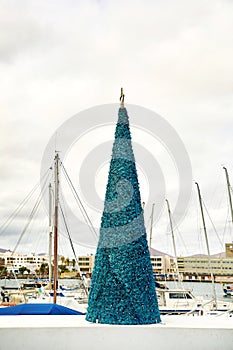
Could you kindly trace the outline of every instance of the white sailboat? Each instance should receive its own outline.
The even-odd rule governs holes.
[[[231,224],[233,228],[233,213],[232,196],[231,197],[232,190],[231,185],[230,183],[228,171],[226,167],[223,167],[225,174],[226,178],[227,188],[229,203],[231,218]],[[223,291],[225,296],[233,296],[233,283],[231,284],[223,284]],[[233,246],[233,243],[232,244]]]
[[[85,285],[85,281],[82,277],[83,288],[71,293],[63,290],[59,290],[58,285],[58,223],[59,201],[59,187],[60,161],[58,152],[56,152],[54,162],[55,187],[54,188],[54,218],[52,221],[52,206],[51,183],[49,186],[49,281],[48,285],[44,287],[43,292],[36,299],[28,298],[28,303],[49,303],[58,304],[81,312],[86,314],[88,292]],[[54,265],[52,270],[52,254],[53,256],[53,263]],[[81,303],[78,302],[78,299],[83,301]],[[52,248],[52,239],[53,241],[53,251]],[[81,273],[79,269],[80,277]]]
[[[48,187],[49,189],[49,278],[47,282],[39,282],[40,288],[38,288],[38,283],[31,281],[26,287],[22,284],[19,284],[19,288],[15,287],[13,291],[9,291],[9,302],[1,303],[0,307],[15,306],[15,305],[24,303],[31,304],[40,304],[42,303],[57,304],[85,313],[87,305],[87,295],[88,291],[85,285],[85,280],[82,278],[80,270],[79,271],[82,281],[83,288],[79,288],[75,295],[64,291],[59,291],[58,286],[58,225],[59,197],[59,184],[60,162],[58,151],[56,152],[54,162],[54,177],[55,181],[54,192],[54,209],[53,211],[52,198],[52,187],[50,183]],[[82,305],[78,301],[82,300]],[[52,256],[53,258],[53,267],[52,264]],[[77,257],[75,258],[77,263]]]
[[[201,315],[206,314],[211,315],[221,314],[222,312],[226,312],[233,309],[233,302],[218,300],[217,298],[214,284],[212,282],[213,291],[213,295],[214,295],[212,299],[206,299],[203,297],[198,297],[194,295],[192,291],[186,288],[182,282],[178,267],[177,260],[177,254],[175,237],[173,228],[173,224],[169,201],[166,199],[169,220],[171,233],[172,237],[172,241],[174,253],[174,259],[176,267],[176,273],[178,277],[177,286],[174,288],[169,288],[163,284],[157,283],[156,290],[158,298],[160,313],[163,315],[177,315],[190,314]],[[208,242],[207,234],[205,230],[207,243]],[[209,244],[207,250],[209,251]],[[212,275],[212,281],[214,280]],[[210,267],[211,270],[211,264]]]

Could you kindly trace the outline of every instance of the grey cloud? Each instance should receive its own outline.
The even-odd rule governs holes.
[[[0,61],[7,63],[12,63],[16,59],[18,55],[25,53],[29,49],[35,47],[43,41],[46,37],[46,32],[39,25],[39,24],[28,18],[21,15],[12,14],[8,14],[10,17],[1,18],[0,27]]]

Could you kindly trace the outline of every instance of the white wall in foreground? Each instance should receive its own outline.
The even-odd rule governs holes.
[[[84,321],[79,322],[78,316],[58,316],[14,316],[14,318],[7,316],[0,317],[0,350],[51,350],[114,350],[177,350],[233,350],[233,319],[231,318],[226,322],[224,319],[215,321],[208,321],[201,317],[196,317],[195,320],[189,317],[173,316],[170,321],[166,319],[166,325],[134,326],[126,326],[94,325]],[[179,317],[183,321],[179,324]],[[175,319],[178,319],[178,323],[176,324]]]

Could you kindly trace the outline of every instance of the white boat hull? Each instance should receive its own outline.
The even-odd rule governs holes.
[[[233,296],[233,286],[227,288],[223,288],[224,294],[227,296]]]
[[[0,337],[1,341],[0,348],[2,350],[40,350],[43,348],[47,350],[53,349],[60,350],[68,349],[71,350],[84,349],[107,350],[140,350],[162,349],[165,350],[195,350],[199,349],[204,350],[217,350],[221,349],[228,350],[232,350],[233,338],[233,317],[213,317],[173,316],[164,316],[162,319],[165,324],[161,324],[134,326],[125,326],[94,324],[85,321],[85,316],[4,316],[0,318]]]

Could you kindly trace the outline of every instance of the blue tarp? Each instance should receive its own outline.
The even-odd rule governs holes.
[[[35,304],[31,303],[33,304],[28,303],[30,304],[20,304],[16,306],[10,306],[2,308],[0,308],[0,316],[5,315],[82,315],[82,313],[78,311],[69,308],[56,304],[47,303]]]

